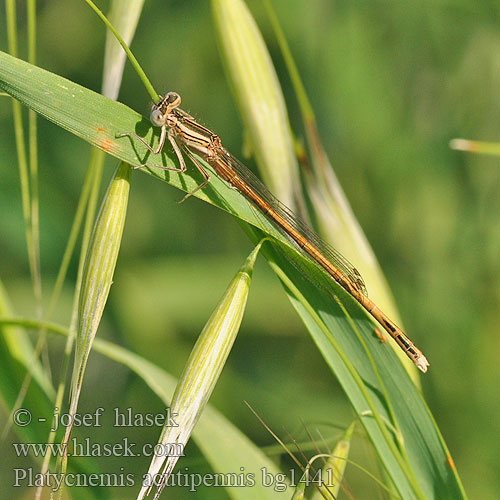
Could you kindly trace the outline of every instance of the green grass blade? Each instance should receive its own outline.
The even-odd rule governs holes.
[[[17,328],[10,326],[3,326],[0,332],[1,344],[0,353],[3,359],[0,363],[3,375],[0,378],[1,383],[2,381],[0,392],[5,394],[7,390],[15,390],[22,385],[22,383],[10,384],[3,384],[11,377],[6,375],[11,372],[8,368],[10,362],[21,365],[26,370],[30,370],[33,378],[49,398],[53,398],[55,394],[52,384],[39,361],[34,355],[34,349],[29,338],[26,333]],[[0,282],[0,317],[12,316],[12,310],[7,293],[1,281]],[[4,396],[8,408],[12,408],[14,400]]]
[[[211,5],[223,63],[247,133],[264,183],[288,206],[292,208],[302,207],[303,201],[301,196],[298,166],[293,147],[293,143],[285,101],[276,72],[262,36],[256,23],[243,0],[212,0]]]
[[[374,332],[373,324],[342,292],[337,294],[340,302],[336,303],[324,294],[318,294],[316,288],[290,265],[280,254],[268,255],[268,259],[276,261],[273,266],[285,285],[293,305],[303,320],[326,361],[336,375],[377,452],[382,464],[396,486],[401,497],[405,499],[458,499],[466,497],[455,469],[450,466],[450,456],[442,437],[419,390],[414,385],[404,368],[396,359],[396,354],[385,344],[381,344]],[[395,435],[388,422],[400,429],[400,435]],[[384,392],[389,396],[391,412],[387,409],[388,401],[383,397]],[[397,448],[404,446],[404,453],[398,453]]]
[[[31,425],[13,425],[11,430],[16,433],[17,441],[22,440],[26,443],[45,443],[52,423],[54,392],[39,363],[34,357],[34,351],[25,329],[50,330],[52,325],[36,320],[31,322],[26,320],[4,321],[5,317],[12,317],[8,297],[6,292],[0,282],[0,397],[5,406],[11,410],[18,410],[14,406],[18,397],[18,389],[23,383],[29,368],[32,375],[31,383],[22,404],[22,411],[27,410],[22,416],[32,415]],[[80,457],[78,461],[73,461],[70,465],[70,470],[74,473],[87,475],[100,472],[97,468],[95,459],[87,457]],[[109,498],[109,490],[100,486],[90,489],[77,488],[73,495],[74,499],[97,499],[104,500]],[[20,470],[28,472],[25,460],[19,457]],[[28,487],[28,474],[25,479],[20,480],[20,490]],[[36,466],[41,462],[39,456]],[[59,333],[67,330],[62,328]],[[44,423],[42,418],[47,419]]]
[[[246,306],[255,261],[262,244],[262,241],[253,251],[230,283],[221,299],[204,327],[195,344],[187,361],[172,398],[170,410],[175,417],[175,427],[167,419],[158,442],[160,449],[165,450],[167,446],[175,446],[177,450],[183,450],[216,385],[231,350],[239,330]],[[144,484],[137,498],[141,500],[147,496],[154,485],[157,489],[155,496],[158,496],[166,484],[180,456],[178,451],[169,455],[162,453],[154,456],[147,473],[148,477],[157,479],[149,484]]]
[[[242,467],[246,474],[255,474],[256,484],[250,488],[243,487],[227,488],[226,490],[232,500],[253,500],[257,498],[264,500],[273,500],[279,498],[289,498],[288,492],[282,493],[276,492],[271,488],[263,486],[260,480],[263,468],[271,474],[275,475],[281,472],[270,459],[237,428],[212,406],[208,404],[193,431],[193,438],[200,449],[214,470],[223,473],[235,471],[235,464],[239,464],[236,470]],[[177,379],[156,365],[133,353],[121,347],[100,339],[95,340],[95,350],[126,366],[139,375],[157,396],[169,407],[171,403],[171,398],[177,384]]]
[[[240,466],[246,475],[253,474],[256,480],[255,485],[251,487],[230,487],[225,489],[232,500],[253,500],[257,498],[264,500],[274,500],[280,498],[289,498],[288,492],[277,492],[271,487],[265,487],[260,480],[263,468],[274,477],[281,472],[269,458],[237,428],[212,406],[208,404],[193,431],[193,438],[214,471],[222,473],[234,472],[240,473]],[[122,347],[96,337],[94,344],[94,350],[125,366],[142,378],[145,383],[164,403],[166,407],[170,407],[172,395],[177,385],[177,379],[155,364],[132,352]],[[41,328],[58,335],[68,335],[68,328],[56,324],[43,321],[9,317],[11,318],[0,318],[0,328],[15,327]]]
[[[334,283],[325,284],[330,294],[321,293],[280,255],[289,251],[297,260],[301,258],[272,226],[256,215],[247,202],[236,190],[231,189],[216,177],[212,175],[212,183],[198,196],[264,230],[282,244],[279,255],[265,251],[269,259],[275,258],[289,289],[293,303],[306,324],[327,362],[336,374],[358,415],[371,410],[372,416],[360,417],[383,464],[404,499],[422,498],[422,493],[429,499],[465,498],[455,471],[449,465],[449,455],[425,403],[392,351],[373,336],[373,324],[359,306]],[[116,133],[135,131],[150,141],[153,135],[149,123],[139,115],[122,104],[116,103],[64,79],[4,54],[0,53],[0,87],[49,119],[116,157],[134,164],[142,162],[147,149],[136,144],[137,154],[129,139],[116,139]],[[148,173],[186,191],[192,190],[200,180],[195,171],[184,176],[154,169],[143,169]],[[383,421],[391,422],[392,417],[382,395],[388,393],[401,434],[396,440],[384,426]],[[300,265],[320,282],[321,278],[306,261]],[[402,437],[408,460],[396,451]],[[148,158],[148,163],[159,164],[158,158]],[[154,135],[153,145],[157,143],[159,135]],[[372,359],[379,372],[380,378],[372,365]],[[256,242],[263,238],[260,233],[256,238]],[[332,300],[335,294],[341,303]],[[263,250],[270,248],[266,243]]]
[[[322,142],[317,125],[315,114],[283,30],[269,0],[263,0],[297,97],[310,153],[312,169],[304,169],[304,176],[307,182],[307,190],[318,226],[318,230],[324,239],[329,242],[344,255],[348,256],[362,275],[371,296],[380,308],[390,316],[398,325],[403,326],[391,291],[372,248],[365,235],[335,174]],[[417,385],[419,385],[419,373],[415,366],[391,339],[390,342]]]
[[[76,414],[86,366],[109,293],[120,247],[128,202],[130,167],[126,164],[122,163],[117,170],[109,186],[94,229],[85,261],[85,267],[80,292],[78,324],[74,364],[71,386],[71,394],[68,414],[72,415]],[[73,429],[73,421],[66,427],[62,445],[67,446]],[[67,464],[67,453],[61,459],[62,466],[61,470],[64,474]]]

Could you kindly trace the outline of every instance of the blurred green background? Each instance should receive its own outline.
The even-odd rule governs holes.
[[[464,0],[428,2],[384,1],[372,2],[272,0],[318,117],[320,134],[341,183],[391,285],[408,332],[432,363],[422,381],[424,394],[449,447],[470,498],[498,499],[500,452],[500,362],[499,312],[500,308],[500,163],[497,158],[454,152],[447,145],[453,137],[500,141],[500,9],[497,2]],[[140,354],[178,376],[196,338],[234,273],[252,247],[232,217],[194,198],[178,206],[182,193],[149,177],[134,172],[126,227],[112,293],[99,334]],[[242,402],[246,399],[275,431],[285,437],[284,427],[300,440],[305,438],[301,418],[310,426],[327,421],[347,426],[353,417],[348,403],[292,309],[271,270],[261,261],[255,270],[250,299],[242,329],[211,402],[260,446],[275,443]],[[219,57],[209,3],[186,0],[179,2],[147,1],[132,47],[155,87],[162,92],[175,90],[183,96],[183,108],[220,135],[228,149],[241,158],[243,132]],[[44,294],[47,299],[60,263],[90,153],[88,145],[50,123],[39,120],[41,247]],[[82,1],[39,1],[38,65],[99,92],[105,32],[98,19]],[[18,315],[35,316],[28,269],[10,99],[0,99],[0,274]],[[105,405],[161,411],[162,405],[136,376],[98,354],[91,355],[80,411]],[[286,96],[293,129],[301,135],[297,104],[278,49],[260,1],[248,1],[271,51]],[[147,116],[150,99],[134,72],[127,65],[120,100]],[[373,498],[373,482],[350,466],[345,479],[355,498]],[[2,498],[25,498],[26,489],[11,489],[14,455],[0,465]],[[76,259],[54,320],[69,324]],[[101,466],[106,472],[121,465],[141,471],[147,468],[147,458],[123,463],[106,459]],[[353,459],[370,464],[369,446],[361,438],[354,442]],[[51,337],[50,352],[56,376],[62,354],[63,340]],[[157,442],[158,428],[137,431],[136,441]],[[101,441],[120,440],[121,429],[105,429]],[[25,28],[24,2],[18,2],[20,30]],[[106,180],[118,163],[107,158]],[[118,490],[119,498],[132,498],[133,490]],[[6,50],[6,33],[0,28],[0,48]],[[200,490],[198,498],[210,498],[210,492]],[[5,27],[5,13],[1,8],[0,26]],[[201,459],[185,463],[200,468]],[[177,490],[174,498],[182,498],[185,492]]]

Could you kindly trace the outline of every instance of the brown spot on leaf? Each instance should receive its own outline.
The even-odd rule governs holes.
[[[100,146],[99,147],[105,151],[109,151],[113,150],[114,144],[116,144],[112,141],[108,139],[101,140],[98,145]]]

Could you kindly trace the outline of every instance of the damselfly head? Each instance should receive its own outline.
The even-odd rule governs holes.
[[[169,92],[164,97],[158,96],[160,97],[160,101],[152,106],[152,109],[150,117],[151,122],[155,126],[161,127],[167,123],[168,117],[172,110],[180,105],[181,101],[180,95],[175,92]]]

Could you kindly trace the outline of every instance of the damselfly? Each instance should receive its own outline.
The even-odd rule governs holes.
[[[138,139],[155,155],[161,153],[167,138],[179,160],[180,167],[154,167],[179,172],[186,172],[186,166],[181,150],[188,156],[204,177],[204,181],[184,197],[183,200],[206,186],[210,180],[210,175],[195,155],[199,155],[212,167],[217,175],[242,194],[269,220],[273,223],[307,256],[332,279],[362,305],[394,339],[401,348],[422,372],[426,372],[429,363],[422,353],[405,334],[367,295],[364,283],[358,271],[338,252],[320,238],[274,196],[267,189],[249,170],[223,147],[219,136],[195,121],[193,117],[179,108],[182,99],[176,92],[170,92],[157,103],[153,105],[150,118],[153,125],[161,128],[159,144],[155,149],[135,133],[125,133],[118,136],[132,136]],[[143,164],[134,168],[140,168],[149,164]]]

